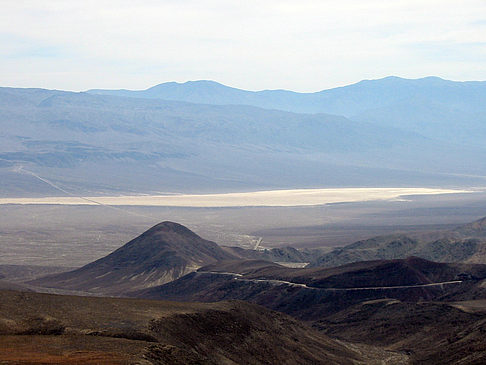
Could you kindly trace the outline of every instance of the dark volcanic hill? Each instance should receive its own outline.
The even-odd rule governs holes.
[[[335,340],[285,315],[251,304],[242,302],[198,303],[181,303],[130,299],[82,297],[0,291],[2,302],[0,309],[0,362],[23,364],[29,363],[54,364],[114,364],[203,365],[230,364],[347,364],[394,363],[405,363],[406,356],[366,346],[358,346]]]
[[[205,265],[221,260],[226,260],[236,258],[221,248],[215,243],[203,239],[187,228],[179,224],[171,222],[164,222],[155,226],[107,256],[74,271],[49,276],[30,282],[34,285],[64,289],[84,291],[93,293],[117,295],[127,290],[141,289],[169,282],[178,278]]]

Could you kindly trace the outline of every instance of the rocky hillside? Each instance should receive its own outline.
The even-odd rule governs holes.
[[[463,236],[470,237],[486,237],[486,217],[483,218],[478,220],[468,224],[466,224],[458,227],[453,231]]]
[[[316,258],[310,263],[309,267],[331,267],[359,261],[380,260],[401,259],[411,256],[415,256],[434,261],[445,262],[486,263],[486,217],[471,223],[460,226],[453,230],[405,235],[394,235],[382,236],[356,242],[346,246],[337,248]]]
[[[2,305],[0,309],[0,361],[9,363],[104,364],[124,364],[128,363],[169,365],[264,364],[378,364],[384,361],[402,361],[406,356],[368,346],[354,346],[341,341],[336,341],[285,315],[254,305],[237,301],[208,304],[164,302],[128,299],[81,297],[1,291]]]
[[[486,344],[484,334],[486,327],[486,306],[484,301],[480,302],[452,303],[432,303],[428,302],[420,303],[405,302],[389,299],[366,301],[345,309],[316,323],[315,327],[325,333],[343,340],[383,346],[398,351],[410,354],[410,364],[466,364],[470,365],[481,364],[486,361]],[[480,311],[469,311],[468,306],[474,305]]]

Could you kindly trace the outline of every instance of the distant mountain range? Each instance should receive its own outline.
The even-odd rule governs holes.
[[[248,91],[226,86],[216,82],[207,80],[191,81],[183,83],[170,82],[157,85],[147,89],[138,91],[124,90],[106,90],[98,89],[88,90],[88,93],[96,94],[183,101],[193,103],[219,105],[250,105],[268,109],[275,109],[301,113],[328,113],[351,117],[368,111],[400,103],[406,100],[420,99],[432,101],[442,104],[448,104],[450,108],[467,106],[476,111],[485,111],[484,98],[486,91],[486,82],[457,82],[446,80],[436,77],[427,77],[419,79],[407,79],[391,76],[382,79],[374,80],[365,80],[351,85],[310,93],[301,93],[285,90]]]
[[[192,192],[214,192],[303,187],[356,186],[480,186],[484,184],[486,173],[486,148],[483,142],[486,137],[486,84],[482,82],[455,82],[434,78],[411,80],[390,77],[381,80],[363,81],[354,85],[308,94],[280,90],[253,92],[230,88],[211,81],[162,84],[144,91],[112,90],[92,90],[82,93],[37,89],[0,88],[0,194],[13,196],[63,194],[26,171],[34,172],[76,194],[152,193],[163,191]]]
[[[420,133],[428,137],[468,143],[467,137],[474,139],[474,143],[480,145],[486,135],[486,81],[456,82],[434,77],[427,77],[419,79],[406,79],[392,76],[376,80],[366,80],[347,86],[311,93],[300,93],[284,90],[247,91],[230,87],[211,81],[202,80],[183,83],[170,82],[157,85],[148,89],[139,91],[121,90],[88,90],[89,93],[97,94],[184,101],[194,103],[218,105],[250,105],[270,109],[275,109],[301,113],[325,113],[341,115],[356,121],[365,121],[382,126],[395,127]]]

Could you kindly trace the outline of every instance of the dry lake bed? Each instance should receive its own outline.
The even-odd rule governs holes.
[[[99,205],[122,206],[155,206],[178,207],[261,207],[265,206],[272,207],[284,207],[322,205],[333,203],[340,203],[381,200],[402,199],[407,196],[468,193],[469,190],[452,189],[414,188],[328,188],[324,189],[303,189],[263,191],[236,193],[208,194],[182,194],[160,195],[114,196],[82,197],[71,196],[67,197],[21,198],[0,198],[0,204],[37,204],[60,205]]]

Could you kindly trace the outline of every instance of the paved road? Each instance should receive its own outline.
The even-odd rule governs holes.
[[[321,288],[309,286],[305,284],[299,283],[295,283],[287,281],[271,279],[249,279],[245,278],[242,274],[227,272],[214,272],[200,271],[196,273],[203,274],[211,274],[220,275],[233,276],[235,280],[245,281],[252,282],[264,282],[277,285],[286,285],[314,290],[341,291],[373,290],[401,289],[417,288],[426,287],[430,287],[447,285],[458,284],[463,282],[458,280],[434,283],[422,284],[410,285],[392,286],[370,287],[341,288]]]

